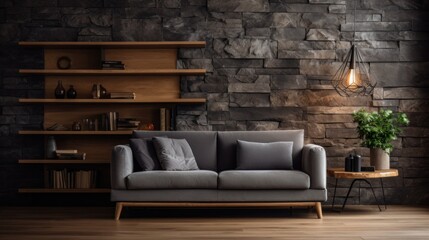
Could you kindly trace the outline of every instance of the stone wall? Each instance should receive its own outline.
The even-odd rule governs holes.
[[[42,156],[41,137],[24,137],[17,135],[18,129],[41,126],[43,110],[39,107],[17,104],[19,97],[41,97],[43,90],[43,80],[37,77],[17,75],[17,68],[33,68],[42,66],[42,53],[40,49],[23,49],[16,46],[18,41],[137,41],[206,40],[206,49],[180,49],[179,68],[206,68],[208,72],[205,77],[184,77],[181,82],[184,97],[207,97],[208,104],[200,107],[184,106],[179,109],[178,128],[184,130],[246,130],[305,129],[307,142],[325,146],[328,156],[328,167],[342,167],[344,156],[354,150],[362,154],[367,164],[369,151],[360,147],[351,113],[363,107],[373,110],[385,108],[407,112],[412,124],[405,129],[397,141],[392,156],[392,166],[399,169],[401,177],[385,180],[388,203],[427,203],[429,199],[429,157],[429,112],[429,61],[429,22],[429,0],[356,0],[356,40],[367,62],[372,76],[377,78],[378,84],[373,96],[353,98],[340,97],[331,87],[330,79],[346,54],[353,36],[353,2],[348,0],[105,0],[1,0],[0,5],[1,80],[0,153],[0,202],[9,203],[23,199],[15,193],[19,185],[36,184],[40,181],[40,168],[19,166],[16,159]],[[364,203],[374,203],[367,188],[362,191]],[[343,182],[339,193],[344,195],[348,182]],[[373,181],[378,188],[377,194],[381,194],[378,181]],[[329,183],[331,197],[333,182],[330,178]]]

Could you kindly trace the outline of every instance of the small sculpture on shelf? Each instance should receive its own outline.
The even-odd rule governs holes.
[[[74,131],[81,131],[82,129],[81,123],[79,122],[73,122],[72,129]]]
[[[100,92],[99,85],[97,84],[93,84],[92,91],[92,95],[93,99],[99,99],[100,97]]]
[[[60,99],[66,98],[65,97],[65,89],[62,84],[62,82],[63,81],[59,80],[54,92],[55,98]]]
[[[46,151],[46,158],[49,159],[53,159],[57,156],[55,156],[55,152],[57,149],[56,142],[54,136],[49,136],[47,139],[45,153]]]
[[[92,95],[93,99],[108,98],[108,94],[109,95],[106,88],[105,88],[100,84],[93,84],[92,91]]]
[[[104,88],[100,83],[99,87],[100,91],[100,98],[108,98],[108,93],[106,88]]]

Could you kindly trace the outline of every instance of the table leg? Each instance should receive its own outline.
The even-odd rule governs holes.
[[[362,179],[354,179],[350,186],[348,190],[348,192],[344,201],[343,205],[341,209],[342,212],[345,207],[347,201],[349,197],[351,191],[355,182],[360,180]]]
[[[387,209],[387,204],[386,206],[385,196],[383,182],[382,178],[380,178],[381,185],[383,197],[383,201],[385,209],[386,211]]]
[[[358,202],[360,206],[361,203],[361,181],[359,181],[359,189]]]
[[[361,179],[364,181],[370,186],[373,194],[378,206],[379,210],[382,211],[381,207],[380,206],[379,202],[375,194],[375,192],[372,185],[368,180],[364,179]]]
[[[332,202],[332,208],[331,208],[333,211],[336,196],[336,192],[337,188],[338,178],[336,178],[334,192],[334,194]]]

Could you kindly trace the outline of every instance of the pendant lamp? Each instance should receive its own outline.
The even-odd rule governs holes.
[[[342,96],[347,97],[364,96],[371,95],[376,85],[376,81],[370,77],[367,65],[362,58],[362,56],[358,48],[355,44],[355,26],[356,4],[356,0],[354,4],[353,23],[353,38],[352,45],[345,58],[342,64],[334,76],[332,80],[332,84],[336,91]]]

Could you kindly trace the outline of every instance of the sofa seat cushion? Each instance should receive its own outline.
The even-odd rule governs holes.
[[[127,188],[130,189],[198,189],[217,189],[217,181],[218,175],[216,172],[207,170],[193,170],[191,171],[149,171],[135,172],[127,176]]]
[[[278,189],[309,189],[310,183],[310,177],[305,173],[301,171],[293,170],[230,170],[219,173],[219,189],[229,189],[258,190],[265,189],[263,190]]]

